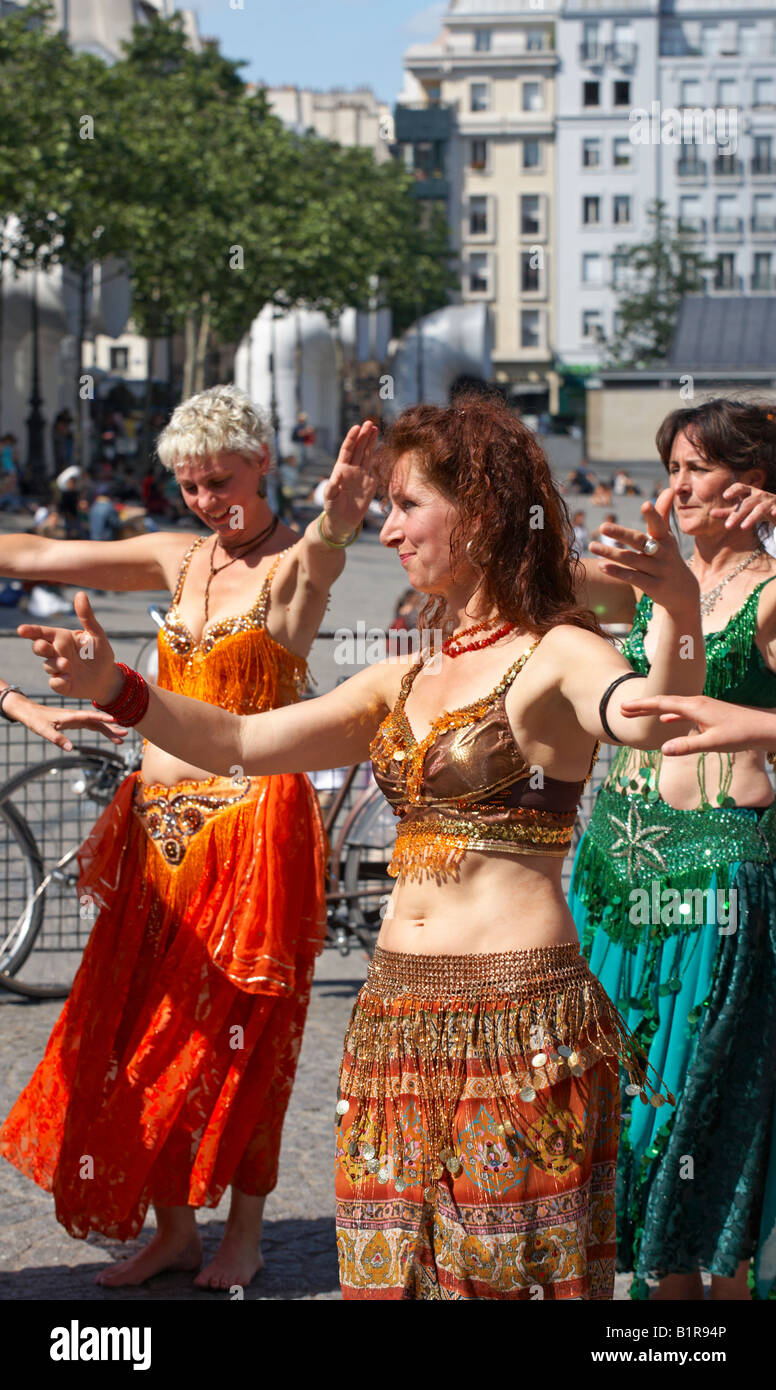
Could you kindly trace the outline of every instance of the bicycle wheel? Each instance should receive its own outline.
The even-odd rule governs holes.
[[[0,985],[15,992],[41,998],[64,998],[68,993],[97,910],[92,900],[78,900],[78,850],[104,807],[109,803],[129,769],[121,754],[83,747],[69,754],[42,762],[17,774],[0,788],[0,812],[4,824],[12,827],[13,841],[3,862],[4,884],[4,924],[0,931],[0,940],[8,943],[0,975]]]
[[[342,867],[342,878],[345,894],[362,894],[347,898],[350,927],[368,949],[372,951],[395,881],[387,872],[395,838],[395,816],[376,785],[364,793],[345,823],[340,838],[338,859]]]

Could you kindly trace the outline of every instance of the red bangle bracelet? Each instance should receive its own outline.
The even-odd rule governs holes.
[[[115,666],[124,673],[124,681],[118,696],[107,704],[100,704],[92,699],[93,707],[108,714],[118,722],[127,727],[132,727],[143,719],[147,711],[149,700],[149,686],[140,673],[119,661]]]

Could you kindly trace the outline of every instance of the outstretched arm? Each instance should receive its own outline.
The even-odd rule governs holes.
[[[167,572],[176,564],[181,552],[182,534],[157,532],[120,541],[56,540],[27,534],[7,535],[0,538],[0,572],[7,577],[53,583],[82,584],[113,591],[136,591],[168,588]]]
[[[703,696],[662,695],[632,699],[623,704],[622,713],[628,720],[658,715],[666,730],[669,741],[663,744],[663,752],[671,757],[704,752],[742,751],[752,749],[768,752],[776,749],[776,711],[736,705]],[[675,729],[686,721],[696,726],[697,731],[676,738]]]
[[[116,745],[122,745],[127,731],[107,715],[97,711],[60,708],[35,702],[18,690],[13,690],[2,702],[3,713],[10,721],[22,724],[41,737],[66,751],[72,751],[73,745],[67,732],[80,729],[103,735]],[[0,696],[10,685],[0,678]]]
[[[137,726],[145,738],[171,754],[221,775],[256,775],[324,769],[362,760],[368,753],[369,743],[388,707],[386,663],[362,671],[325,696],[297,705],[250,716],[239,716],[207,703],[151,687],[147,712]],[[34,653],[43,657],[51,688],[59,693],[109,704],[118,697],[124,679],[114,662],[112,649],[83,592],[76,595],[75,610],[83,625],[81,632],[26,624],[18,629],[20,636],[32,639]]]

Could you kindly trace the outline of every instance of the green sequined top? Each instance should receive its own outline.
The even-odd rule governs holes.
[[[747,597],[740,609],[732,615],[724,628],[705,635],[706,662],[705,695],[728,702],[765,708],[776,708],[776,673],[768,668],[755,641],[759,596],[762,589],[776,577],[772,576],[757,585]],[[643,594],[636,607],[632,629],[622,646],[622,651],[635,672],[647,676],[651,665],[644,650],[644,638],[653,610],[653,599]]]

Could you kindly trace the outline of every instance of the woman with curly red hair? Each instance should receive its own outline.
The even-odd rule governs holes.
[[[370,666],[325,696],[291,708],[242,717],[143,686],[137,674],[120,670],[84,595],[76,600],[94,659],[80,662],[78,633],[24,626],[59,692],[95,697],[119,720],[129,708],[143,735],[170,752],[193,747],[215,773],[239,764],[249,773],[320,769],[369,757],[399,820],[391,871],[398,878],[370,969],[347,1031],[337,1104],[336,1177],[340,1273],[347,1299],[607,1299],[612,1297],[615,1253],[614,1182],[619,1120],[618,1061],[622,1058],[646,1104],[663,1105],[620,1018],[583,960],[560,884],[577,805],[600,741],[626,737],[620,705],[629,667],[574,598],[574,563],[568,517],[536,438],[496,399],[467,398],[448,409],[418,407],[402,415],[386,438],[380,465],[391,506],[380,539],[397,552],[411,585],[428,595],[422,623],[448,634],[432,654]],[[633,530],[621,563],[664,611],[663,642],[639,694],[698,693],[704,671],[697,588],[664,523],[665,500],[644,507],[649,536]],[[626,736],[648,749],[667,736],[657,717],[628,722]],[[699,655],[682,659],[688,637]]]

